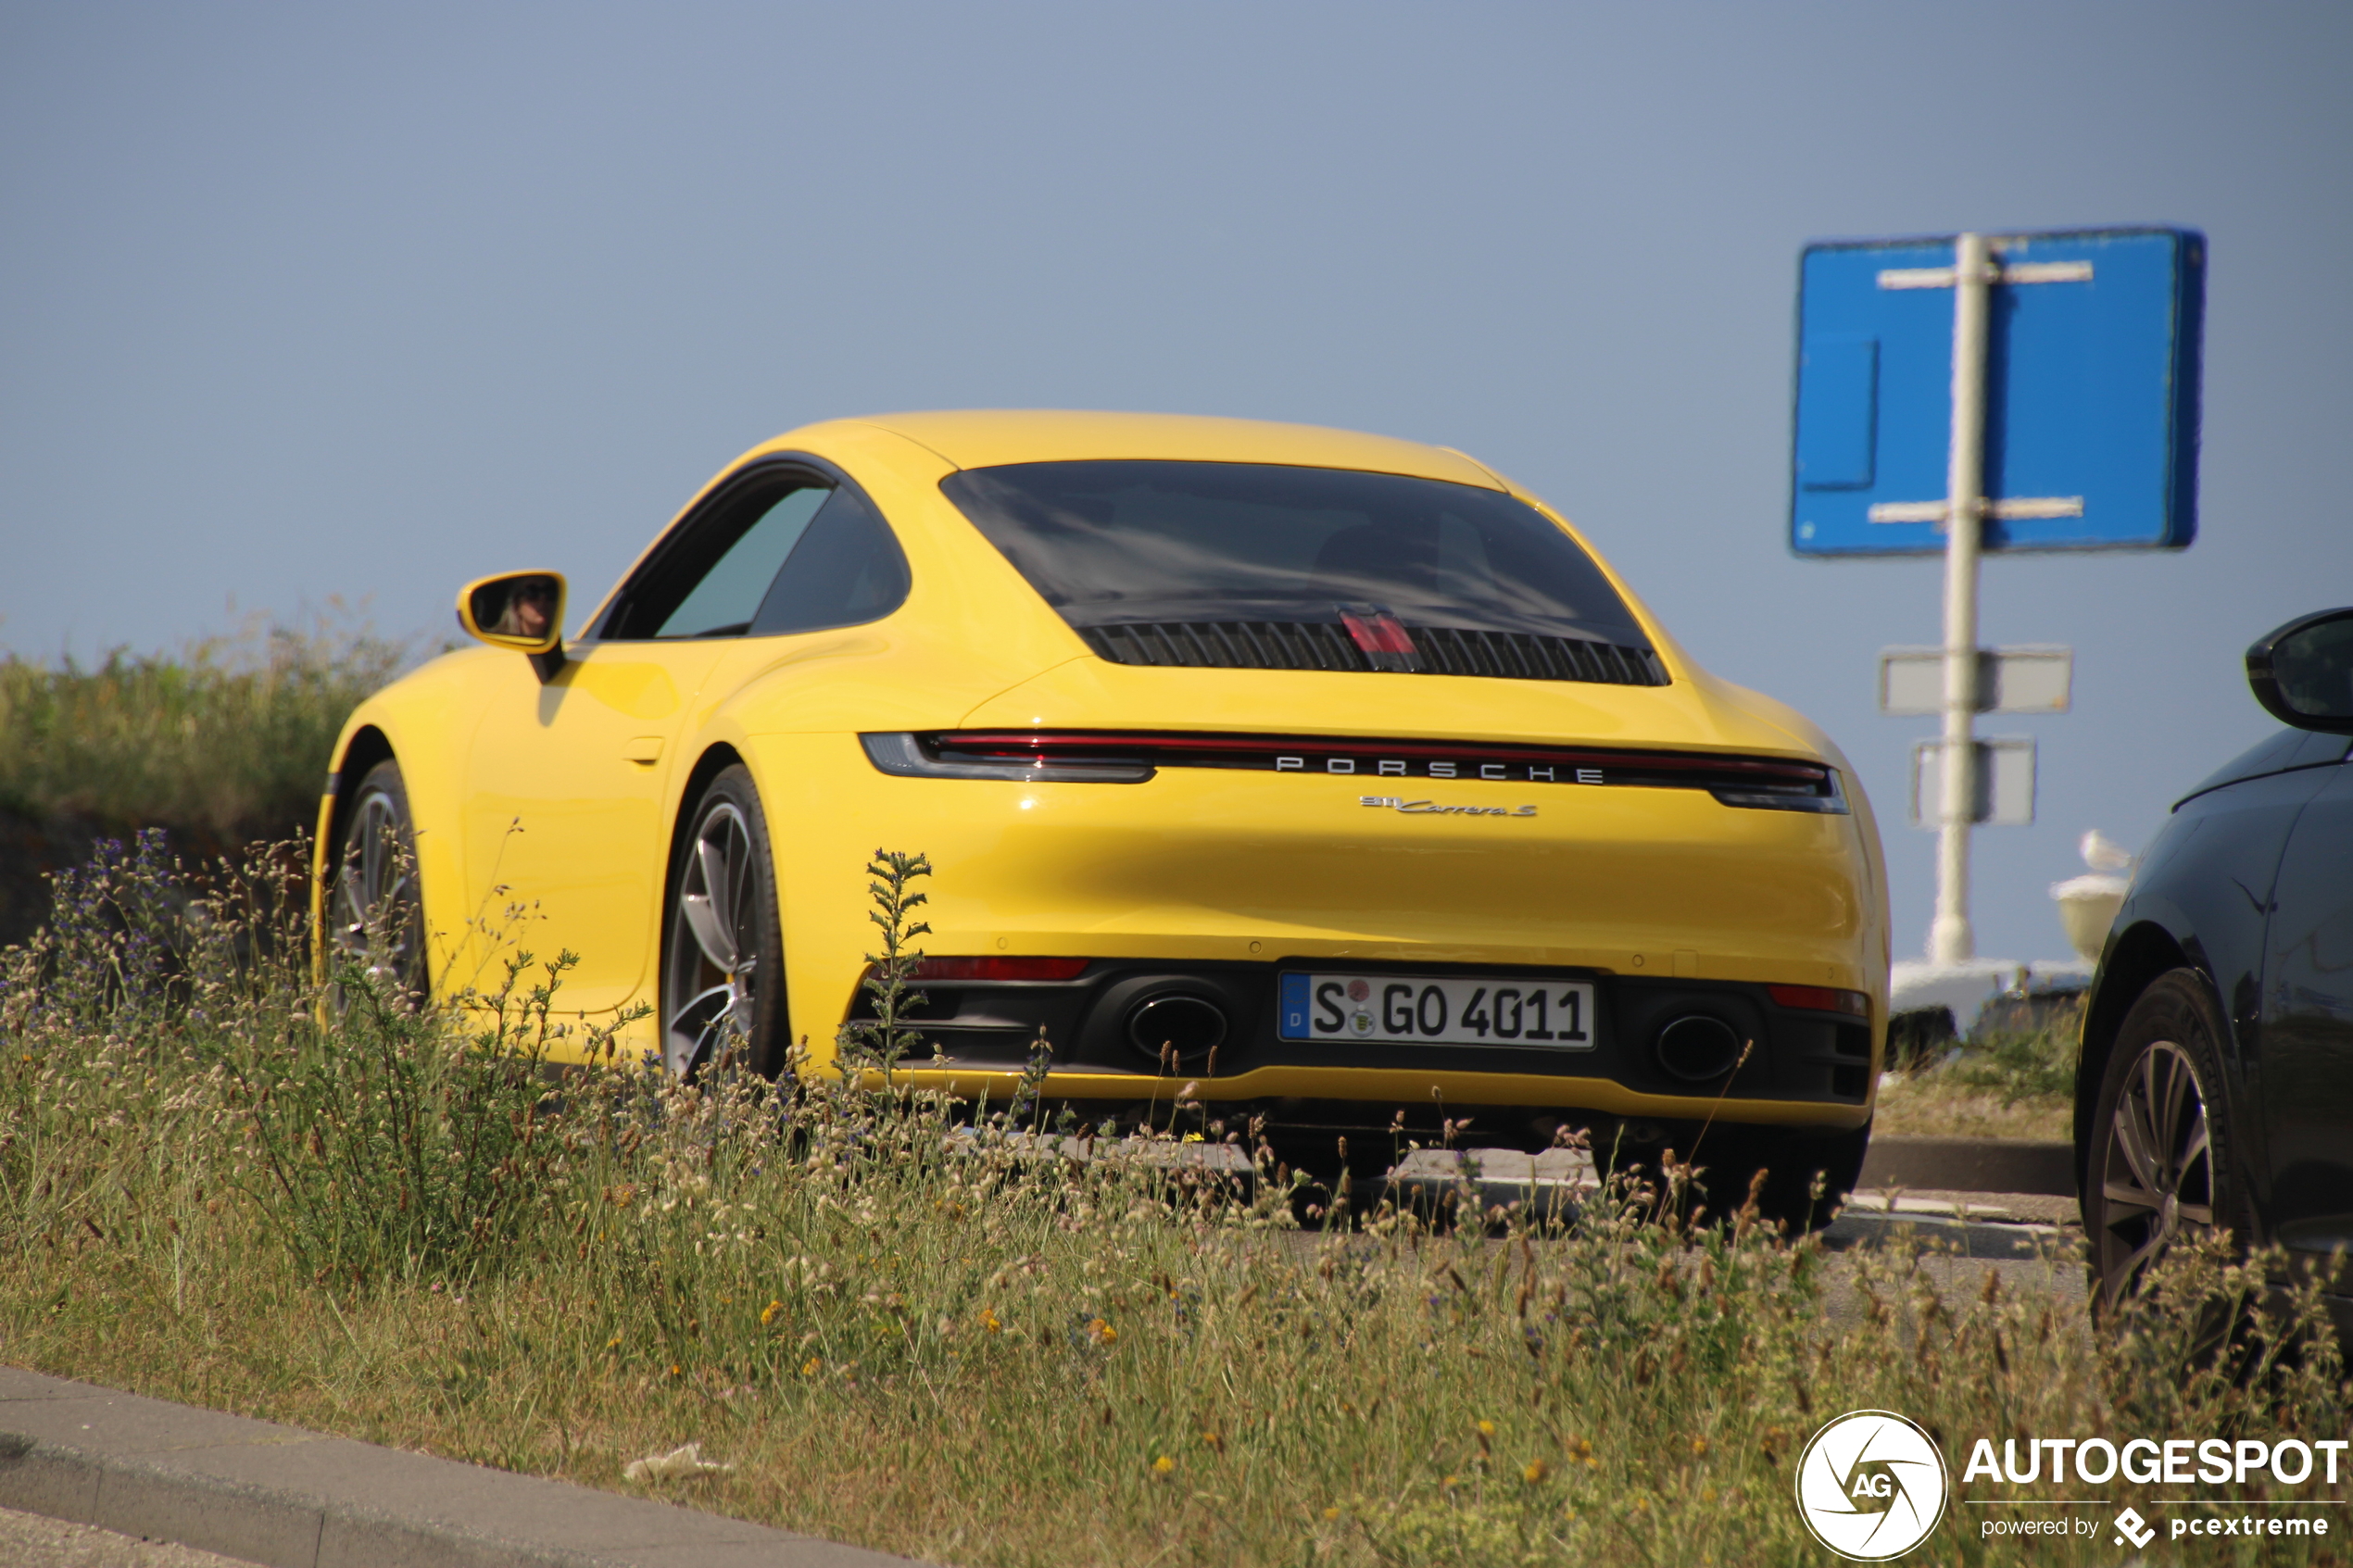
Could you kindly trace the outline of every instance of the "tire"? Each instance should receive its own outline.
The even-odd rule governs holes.
[[[1869,1145],[1870,1125],[1842,1133],[1812,1133],[1755,1128],[1727,1129],[1719,1123],[1712,1131],[1698,1158],[1708,1213],[1718,1223],[1730,1222],[1745,1205],[1760,1172],[1764,1177],[1755,1193],[1759,1216],[1795,1236],[1825,1228],[1858,1180]],[[1730,1130],[1735,1135],[1718,1145],[1714,1141]]]
[[[2176,1240],[2220,1226],[2244,1249],[2255,1236],[2220,1054],[2224,1028],[2202,976],[2186,967],[2163,973],[2140,995],[2125,1016],[2104,1070],[2085,1153],[2082,1211],[2090,1254],[2090,1282],[2097,1308],[2112,1308],[2135,1287],[2146,1267]]]
[[[428,994],[428,971],[422,896],[415,860],[415,831],[398,763],[388,759],[372,766],[363,777],[343,822],[328,900],[328,936],[338,958],[358,961],[369,976],[390,983],[396,996],[418,1002]]]
[[[1268,1142],[1276,1161],[1308,1178],[1302,1196],[1305,1203],[1327,1209],[1345,1192],[1352,1208],[1365,1208],[1382,1189],[1385,1176],[1400,1159],[1391,1135],[1360,1131],[1353,1139],[1338,1132],[1312,1133],[1295,1131]]]
[[[659,1019],[664,1063],[673,1074],[689,1078],[725,1057],[774,1078],[785,1065],[787,1026],[778,903],[770,843],[757,791],[747,769],[734,764],[713,777],[688,817],[691,826],[676,844],[669,884]]]

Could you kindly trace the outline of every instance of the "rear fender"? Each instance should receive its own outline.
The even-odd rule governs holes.
[[[2192,966],[2191,959],[2172,933],[2155,921],[2144,920],[2111,933],[2082,1015],[2073,1119],[2080,1192],[2086,1174],[2081,1162],[2089,1141],[2091,1122],[2107,1066],[2122,1022],[2133,1004],[2154,980],[2171,970]]]

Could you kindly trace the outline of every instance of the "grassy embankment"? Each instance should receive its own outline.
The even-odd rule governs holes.
[[[2067,1140],[2072,1136],[2072,1098],[2081,1016],[2080,1006],[2064,1010],[2038,1030],[1992,1030],[1960,1047],[1957,1053],[1900,1066],[1882,1084],[1873,1129],[1879,1133]]]
[[[312,825],[332,740],[353,708],[411,658],[410,649],[340,621],[323,621],[309,632],[250,627],[240,636],[202,640],[170,657],[115,652],[94,668],[0,658],[0,944],[24,941],[49,912],[44,874],[85,860],[94,841],[160,826],[184,852],[205,858],[232,853],[253,842],[286,839]]]
[[[818,1080],[787,1096],[724,1077],[687,1089],[614,1065],[549,1098],[531,1060],[544,1036],[547,971],[522,962],[502,997],[477,999],[473,1026],[410,1011],[350,972],[339,1021],[326,1025],[265,874],[181,901],[152,856],[69,881],[56,932],[0,976],[0,1219],[18,1244],[0,1257],[0,1358],[140,1390],[610,1487],[629,1461],[692,1440],[726,1469],[654,1490],[735,1514],[950,1562],[977,1563],[1818,1563],[1789,1499],[1798,1449],[1828,1415],[1868,1406],[1923,1421],[1957,1465],[1979,1435],[2343,1435],[2347,1412],[2333,1341],[2284,1364],[2189,1366],[2194,1323],[2247,1318],[2252,1275],[2193,1258],[2111,1335],[2089,1333],[2072,1307],[1993,1289],[1944,1297],[1905,1254],[1862,1261],[1854,1326],[1829,1326],[1829,1262],[1814,1243],[1664,1222],[1656,1193],[1631,1192],[1568,1234],[1437,1234],[1390,1214],[1353,1237],[1302,1240],[1279,1200],[1181,1183],[1139,1160],[1040,1159],[1005,1117],[952,1139],[937,1104]],[[1960,1508],[1919,1560],[2112,1562],[2107,1537],[1982,1542]]]

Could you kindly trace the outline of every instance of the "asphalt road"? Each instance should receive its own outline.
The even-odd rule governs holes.
[[[2006,1292],[2046,1295],[2063,1303],[2081,1303],[2086,1292],[2075,1202],[2071,1198],[1969,1192],[1878,1192],[1859,1191],[1822,1238],[1830,1254],[1831,1322],[1856,1320],[1866,1308],[1859,1295],[1847,1286],[1871,1249],[1918,1241],[1924,1249],[1922,1267],[1943,1293],[1975,1295],[1992,1273]],[[1561,1151],[1536,1157],[1503,1150],[1470,1151],[1482,1176],[1481,1202],[1563,1201],[1592,1189],[1592,1168],[1581,1156]],[[1433,1150],[1409,1156],[1393,1175],[1428,1182],[1432,1197],[1453,1183],[1458,1168],[1453,1159]],[[1314,1246],[1314,1233],[1304,1233],[1300,1244]]]
[[[81,1524],[69,1524],[26,1512],[0,1509],[0,1561],[13,1568],[249,1568],[246,1563],[174,1544],[146,1541]]]

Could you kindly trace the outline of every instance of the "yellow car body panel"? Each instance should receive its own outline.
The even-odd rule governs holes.
[[[658,997],[669,872],[698,765],[732,754],[755,780],[773,846],[791,1033],[825,1064],[874,945],[864,868],[877,847],[926,853],[930,953],[1246,963],[1519,965],[1630,976],[1828,987],[1868,996],[1871,1043],[1865,1090],[1839,1103],[1642,1091],[1565,1065],[1537,1073],[1272,1064],[1197,1081],[1202,1098],[1279,1097],[1541,1106],[1839,1128],[1868,1123],[1884,1030],[1889,935],[1877,828],[1852,770],[1802,716],[1699,669],[1589,546],[1667,668],[1668,684],[1645,687],[1414,674],[1128,666],[1100,659],[939,488],[960,468],[1113,458],[1283,464],[1406,474],[1533,498],[1461,453],[1375,436],[1251,421],[1130,415],[988,412],[894,416],[813,425],[755,448],[712,483],[770,458],[803,454],[849,476],[881,512],[905,556],[911,585],[900,608],[870,623],[781,636],[579,642],[544,683],[525,657],[483,646],[444,656],[364,703],[337,742],[334,777],[346,792],[374,757],[397,758],[414,818],[434,987],[447,996],[495,982],[502,943],[581,955],[564,1006],[592,1023]],[[1417,791],[1525,815],[1417,816],[1365,805],[1369,780],[1167,767],[1141,784],[888,777],[867,758],[859,734],[979,728],[1206,732],[1719,752],[1830,764],[1843,781],[1848,813],[1730,809],[1703,790],[1414,780]],[[1166,1079],[1100,1066],[1055,1070],[1049,1092],[1076,1100],[1167,1097]],[[1017,1067],[915,1064],[913,1080],[1008,1098]],[[333,798],[321,810],[321,880],[332,862]],[[623,1032],[632,1050],[654,1046],[650,1017]]]

